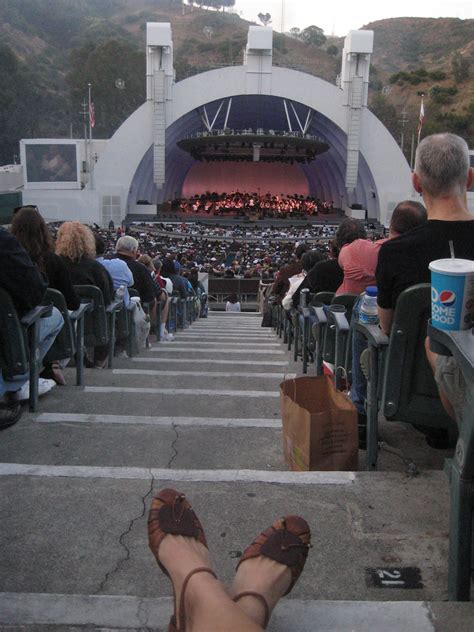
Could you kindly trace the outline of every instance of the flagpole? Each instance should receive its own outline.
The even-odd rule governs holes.
[[[84,97],[82,105],[82,110],[84,126],[84,149],[85,167],[84,172],[89,172],[88,144],[87,116],[88,116],[87,105],[86,99]]]
[[[93,189],[94,187],[94,162],[92,150],[92,120],[91,116],[92,110],[91,87],[91,83],[88,83],[88,100],[89,122],[89,145],[90,167],[90,188]]]
[[[420,142],[421,133],[424,121],[424,94],[422,94],[421,97],[420,111],[418,127],[417,134],[417,148]]]

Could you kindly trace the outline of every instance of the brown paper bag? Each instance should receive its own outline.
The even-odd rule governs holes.
[[[358,433],[356,408],[345,394],[336,390],[331,379],[326,376],[303,377],[284,381],[280,386],[280,396],[283,426],[283,446],[285,458],[291,470],[298,471],[316,470],[329,471],[343,470],[348,471],[358,470]]]

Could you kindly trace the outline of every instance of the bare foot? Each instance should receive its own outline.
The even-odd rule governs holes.
[[[259,556],[243,561],[239,566],[230,591],[231,599],[240,593],[250,591],[255,592],[263,596],[269,608],[268,617],[280,598],[285,594],[291,583],[292,577],[291,570],[286,566],[264,556]],[[244,596],[235,603],[257,624],[264,627],[267,613],[263,604],[258,598],[251,596]]]

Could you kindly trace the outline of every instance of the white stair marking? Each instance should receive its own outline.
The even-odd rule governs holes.
[[[120,387],[115,386],[86,386],[83,393],[122,393],[145,394],[156,394],[184,396],[189,395],[198,396],[203,395],[224,397],[222,396],[257,398],[279,398],[279,392],[270,391],[236,390],[189,389],[171,388]]]
[[[294,378],[297,377],[295,373],[288,374],[274,373],[231,372],[209,371],[183,371],[161,370],[133,369],[113,369],[111,373],[121,375],[139,375],[162,376],[176,376],[203,377],[234,378],[232,377],[263,379],[274,379],[278,380]]]
[[[246,354],[277,355],[283,355],[286,353],[282,350],[266,349],[259,350],[254,348],[250,349],[230,348],[221,348],[217,349],[211,348],[193,348],[190,344],[183,347],[175,346],[174,343],[170,343],[165,346],[151,347],[150,351],[155,352],[166,352],[174,350],[175,352],[194,353],[206,353],[219,354],[223,353]]]
[[[208,470],[197,470],[126,467],[113,467],[62,465],[46,465],[11,463],[0,463],[0,476],[27,476],[57,478],[86,478],[148,480],[153,477],[156,481],[221,482],[230,482],[273,483],[293,485],[345,485],[355,483],[357,472],[303,472],[273,471],[237,469],[231,470],[218,469]]]
[[[88,423],[111,424],[146,425],[169,427],[173,426],[216,427],[241,428],[243,427],[256,428],[274,428],[281,429],[282,425],[281,420],[277,418],[272,419],[244,418],[234,418],[186,417],[162,417],[140,416],[88,414],[70,413],[41,413],[34,418],[34,421],[40,423]]]
[[[139,357],[134,357],[130,359],[133,362],[177,364],[182,364],[184,363],[190,366],[196,364],[200,366],[203,364],[228,365],[236,365],[241,366],[245,365],[252,366],[267,366],[282,367],[289,366],[289,362],[285,361],[270,361],[254,359],[250,360],[237,360],[205,359],[201,358],[197,359],[171,358]]]
[[[137,629],[141,630],[158,627],[168,620],[173,610],[173,598],[145,598],[123,595],[86,595],[23,593],[0,593],[0,623],[18,626],[29,625],[81,626],[108,629]],[[272,617],[271,628],[274,632],[347,632],[435,632],[429,609],[429,603],[401,601],[396,602],[356,601],[329,601],[282,599],[277,605]]]

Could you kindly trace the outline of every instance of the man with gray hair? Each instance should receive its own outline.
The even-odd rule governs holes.
[[[402,235],[383,244],[380,250],[376,272],[380,326],[385,333],[389,334],[397,298],[404,289],[416,284],[430,282],[429,263],[434,260],[450,257],[449,241],[453,242],[456,258],[474,259],[474,217],[469,212],[467,205],[467,191],[474,180],[474,170],[470,167],[468,146],[462,138],[452,134],[444,133],[426,137],[419,145],[416,154],[415,168],[412,178],[414,188],[422,196],[427,212],[428,221]]]
[[[467,192],[474,179],[474,173],[470,165],[468,146],[462,138],[452,134],[444,133],[427,137],[419,144],[416,155],[415,168],[412,178],[415,190],[422,195],[429,219],[424,224],[395,239],[386,242],[380,250],[376,274],[378,290],[378,311],[382,330],[389,335],[397,298],[403,290],[418,283],[430,283],[429,263],[434,260],[450,257],[450,241],[452,241],[456,257],[474,260],[474,218],[469,212],[467,205]],[[447,388],[447,374],[459,372],[458,367],[446,366],[445,359],[437,358],[427,349],[429,362],[436,368],[435,378],[440,390],[441,400],[450,414],[455,416],[448,402],[462,402],[465,390]],[[445,448],[449,443],[447,431],[432,429],[426,433],[426,440],[432,447]]]
[[[119,238],[116,244],[115,253],[115,257],[125,262],[128,266],[133,276],[134,282],[133,287],[139,294],[142,303],[148,303],[155,306],[155,287],[150,273],[144,265],[136,260],[137,259],[139,243],[133,236],[126,235]]]

